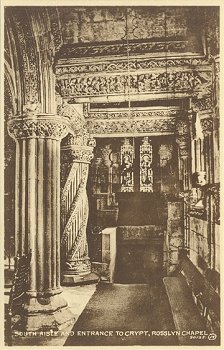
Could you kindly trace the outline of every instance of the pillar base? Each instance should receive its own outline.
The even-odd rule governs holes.
[[[72,261],[67,261],[65,265],[64,273],[62,274],[71,275],[83,275],[91,273],[91,265],[90,260],[88,257],[84,257],[86,258],[79,259]]]
[[[41,298],[31,297],[25,304],[21,313],[21,317],[14,326],[14,334],[21,332],[30,332],[57,331],[65,329],[75,322],[75,318],[69,307],[67,303],[60,294],[57,294],[52,296]]]
[[[99,277],[98,275],[92,272],[87,274],[81,275],[75,275],[63,273],[63,279],[61,283],[63,286],[67,286],[84,285],[93,284],[98,283],[100,278]]]

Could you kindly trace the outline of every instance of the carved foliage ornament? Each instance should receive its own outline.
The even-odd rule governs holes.
[[[124,110],[121,112],[114,112],[110,111],[104,112],[90,112],[85,114],[85,118],[88,119],[101,119],[99,120],[106,119],[118,119],[125,118],[129,119],[130,117],[133,118],[146,118],[167,117],[180,115],[181,111],[173,109],[164,110],[166,109],[163,110],[151,110],[147,111],[141,110],[142,111],[133,110],[129,112],[128,110]]]
[[[83,129],[85,124],[85,120],[83,116],[78,112],[74,105],[70,104],[68,104],[64,102],[63,104],[57,107],[57,110],[58,114],[63,116],[69,118],[71,127],[73,131],[80,131],[80,129]]]
[[[73,162],[90,163],[93,158],[93,148],[91,147],[77,147],[73,146],[69,151],[69,155],[70,159],[72,159]]]
[[[63,97],[75,97],[83,96],[123,94],[129,93],[156,92],[168,92],[189,91],[191,92],[205,90],[210,85],[211,77],[211,72],[185,71],[178,72],[159,73],[155,72],[151,73],[127,76],[129,75],[97,76],[85,76],[71,77],[57,80],[57,89]]]
[[[201,98],[193,98],[192,103],[192,107],[193,111],[198,112],[196,111],[211,110],[213,106],[212,105],[212,96],[210,95],[208,95]]]
[[[18,7],[13,14],[13,21],[15,25],[16,31],[18,38],[19,46],[21,50],[21,54],[23,66],[24,87],[25,91],[24,97],[25,99],[25,104],[30,103],[38,104],[39,100],[38,101],[39,79],[39,73],[37,68],[38,66],[37,57],[37,53],[35,49],[35,40],[33,36],[32,29],[30,25],[28,18],[24,18],[24,9]]]
[[[93,149],[96,145],[96,140],[90,136],[89,132],[85,129],[83,129],[81,133],[76,134],[75,136],[71,134],[69,134],[67,138],[66,143],[69,147],[69,145],[82,146],[80,147],[85,146],[93,147]]]
[[[14,118],[9,120],[8,125],[8,131],[10,136],[15,139],[36,138],[47,138],[51,139],[60,140],[65,137],[68,132],[68,122],[57,116],[51,115],[38,115],[37,118]]]
[[[147,119],[131,120],[122,120],[118,122],[111,121],[107,120],[96,120],[87,122],[88,129],[94,134],[98,134],[123,133],[144,133],[148,132],[153,134],[154,133],[169,132],[174,133],[176,130],[176,118],[170,118],[152,119],[145,120]]]
[[[189,133],[189,124],[187,120],[185,120],[181,119],[183,120],[178,120],[177,123],[176,127],[177,129],[177,133],[180,135],[185,135]]]
[[[201,127],[202,127],[202,131],[204,134],[208,134],[212,132],[213,130],[213,120],[210,116],[210,118],[206,118],[200,119]]]

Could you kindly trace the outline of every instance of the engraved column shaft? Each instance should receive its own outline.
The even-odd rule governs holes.
[[[88,200],[86,190],[90,160],[93,158],[93,143],[86,141],[86,144],[83,144],[83,139],[78,145],[73,143],[78,142],[76,138],[69,140],[70,143],[62,148],[63,155],[66,160],[67,166],[70,166],[70,172],[66,180],[66,182],[62,192],[62,217],[67,219],[62,221],[62,227],[63,231],[62,236],[62,249],[64,258],[63,273],[64,275],[79,275],[91,273],[91,267],[88,255],[88,248],[86,234],[86,229],[88,218]],[[68,196],[70,199],[69,206],[66,205]]]
[[[61,292],[60,283],[60,186],[60,141],[67,133],[67,126],[62,117],[51,115],[39,115],[35,117],[15,118],[10,120],[8,124],[8,129],[9,133],[16,141],[16,241],[16,254],[21,254],[31,252],[31,261],[29,281],[29,294],[32,296],[41,296],[57,294]]]

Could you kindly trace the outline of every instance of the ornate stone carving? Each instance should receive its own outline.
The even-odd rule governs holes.
[[[176,125],[177,131],[178,134],[181,135],[185,135],[189,133],[189,125],[188,120],[186,120],[180,119],[182,120],[178,120]]]
[[[103,62],[83,63],[83,59],[79,61],[78,57],[77,59],[69,61],[69,66],[66,62],[66,66],[64,66],[62,61],[58,60],[60,61],[56,64],[55,72],[58,76],[78,74],[83,73],[116,72],[124,72],[128,70],[132,71],[154,69],[152,68],[186,67],[190,66],[195,67],[203,65],[208,65],[209,61],[204,58],[186,58],[170,59],[172,58],[164,59],[149,59],[151,58],[143,59],[134,59],[136,60],[130,59],[128,68],[127,60],[123,60],[121,59],[108,62]]]
[[[38,105],[39,101],[38,97],[39,95],[39,78],[37,56],[35,49],[35,41],[31,27],[30,22],[26,16],[22,7],[18,7],[16,11],[13,12],[13,19],[18,39],[19,45],[21,52],[22,63],[23,67],[22,69],[24,81],[24,94],[25,104],[31,104],[33,103]]]
[[[60,21],[59,17],[58,10],[56,7],[50,6],[47,9],[48,14],[50,19],[51,32],[53,36],[54,45],[56,50],[58,50],[60,47],[62,43],[62,37],[60,25]]]
[[[93,76],[83,76],[63,78],[57,80],[57,88],[62,97],[79,97],[99,95],[128,94],[128,90],[130,93],[171,92],[178,92],[180,91],[189,92],[205,90],[211,83],[211,72],[207,71],[200,72],[196,71],[177,71],[175,72],[164,72],[160,73],[156,72],[136,75],[135,73],[130,76],[125,74],[123,75],[115,75],[101,76],[97,75]]]
[[[68,146],[79,146],[81,147],[86,146],[94,148],[96,145],[96,140],[90,136],[89,132],[85,129],[80,133],[80,132],[75,135],[69,134],[66,140],[66,146],[65,146],[61,148],[66,150],[67,145]]]
[[[129,133],[133,135],[135,133],[148,133],[152,134],[163,133],[175,133],[176,129],[176,117],[171,118],[149,119],[141,119],[135,120],[129,119],[121,120],[116,122],[113,120],[95,120],[87,121],[87,127],[91,132],[93,134],[114,134]]]
[[[57,110],[58,114],[63,116],[69,118],[72,131],[76,132],[75,133],[84,131],[85,121],[84,117],[78,112],[75,106],[76,105],[68,104],[65,101],[63,104],[57,107]]]
[[[84,274],[91,271],[91,265],[90,260],[87,256],[86,258],[74,260],[68,261],[65,263],[66,267],[66,275],[72,274],[73,275]]]
[[[192,103],[192,108],[194,112],[196,112],[206,110],[211,110],[212,108],[212,96],[210,95],[208,95],[201,98],[193,98]]]
[[[205,118],[201,118],[200,121],[202,129],[202,131],[204,134],[208,134],[212,132],[213,130],[213,119],[211,117],[207,117]]]
[[[69,157],[73,162],[90,163],[93,158],[93,147],[83,146],[82,147],[78,146],[72,146],[69,151]]]
[[[217,183],[212,185],[208,187],[206,192],[208,195],[212,195],[214,200],[214,204],[215,218],[216,224],[220,225],[220,185],[221,184]]]
[[[88,175],[88,165],[86,165],[82,173],[82,178],[79,185],[74,201],[71,206],[70,211],[70,215],[65,227],[63,233],[61,240],[61,244],[64,246],[65,245],[67,240],[70,233],[71,228],[79,209],[81,207],[81,203],[83,199],[83,194],[86,188],[86,186]]]
[[[173,153],[173,145],[169,144],[161,144],[159,148],[159,153],[158,151],[160,158],[160,167],[165,167],[170,160],[172,159]]]
[[[148,118],[165,117],[180,116],[178,115],[182,112],[180,110],[170,109],[166,109],[162,110],[139,110],[141,111],[135,110],[131,110],[130,112],[127,110],[123,110],[121,113],[120,111],[116,112],[108,110],[109,111],[97,112],[92,112],[90,111],[89,113],[85,114],[85,118],[88,119],[100,119],[98,120],[107,119],[118,119],[116,120],[127,118],[127,119],[132,118]]]
[[[189,154],[189,136],[187,135],[180,135],[182,136],[177,136],[176,141],[179,147],[179,151],[180,157],[187,157]]]
[[[127,55],[127,49],[129,49],[129,53],[130,55],[153,52],[183,52],[187,48],[188,42],[187,40],[174,40],[172,41],[159,41],[155,42],[151,41],[129,43],[127,48],[127,43],[123,42],[114,44],[103,44],[99,45],[83,46],[75,44],[71,45],[65,49],[60,51],[60,58],[70,58],[91,57],[102,56],[123,55]]]
[[[34,138],[48,138],[53,139],[60,140],[65,137],[68,132],[69,123],[63,118],[55,115],[38,114],[36,117],[17,118],[13,118],[9,120],[8,125],[8,131],[10,136],[15,139]]]

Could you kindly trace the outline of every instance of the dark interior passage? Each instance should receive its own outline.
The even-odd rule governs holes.
[[[89,302],[73,328],[74,334],[67,339],[65,345],[69,346],[78,345],[82,346],[95,345],[99,346],[106,345],[178,345],[177,338],[175,335],[166,336],[152,335],[152,331],[167,331],[175,331],[172,315],[167,297],[162,281],[155,283],[138,285],[134,284],[127,285],[113,284],[99,284],[96,291]],[[83,335],[85,336],[78,335],[80,331],[111,331],[111,336]],[[131,333],[131,331],[147,331],[142,334]],[[115,331],[120,331],[119,335]]]
[[[117,229],[117,249],[115,273],[114,279],[115,283],[150,283],[155,282],[163,277],[163,237],[164,227],[160,225],[146,225],[144,226],[119,226]]]

